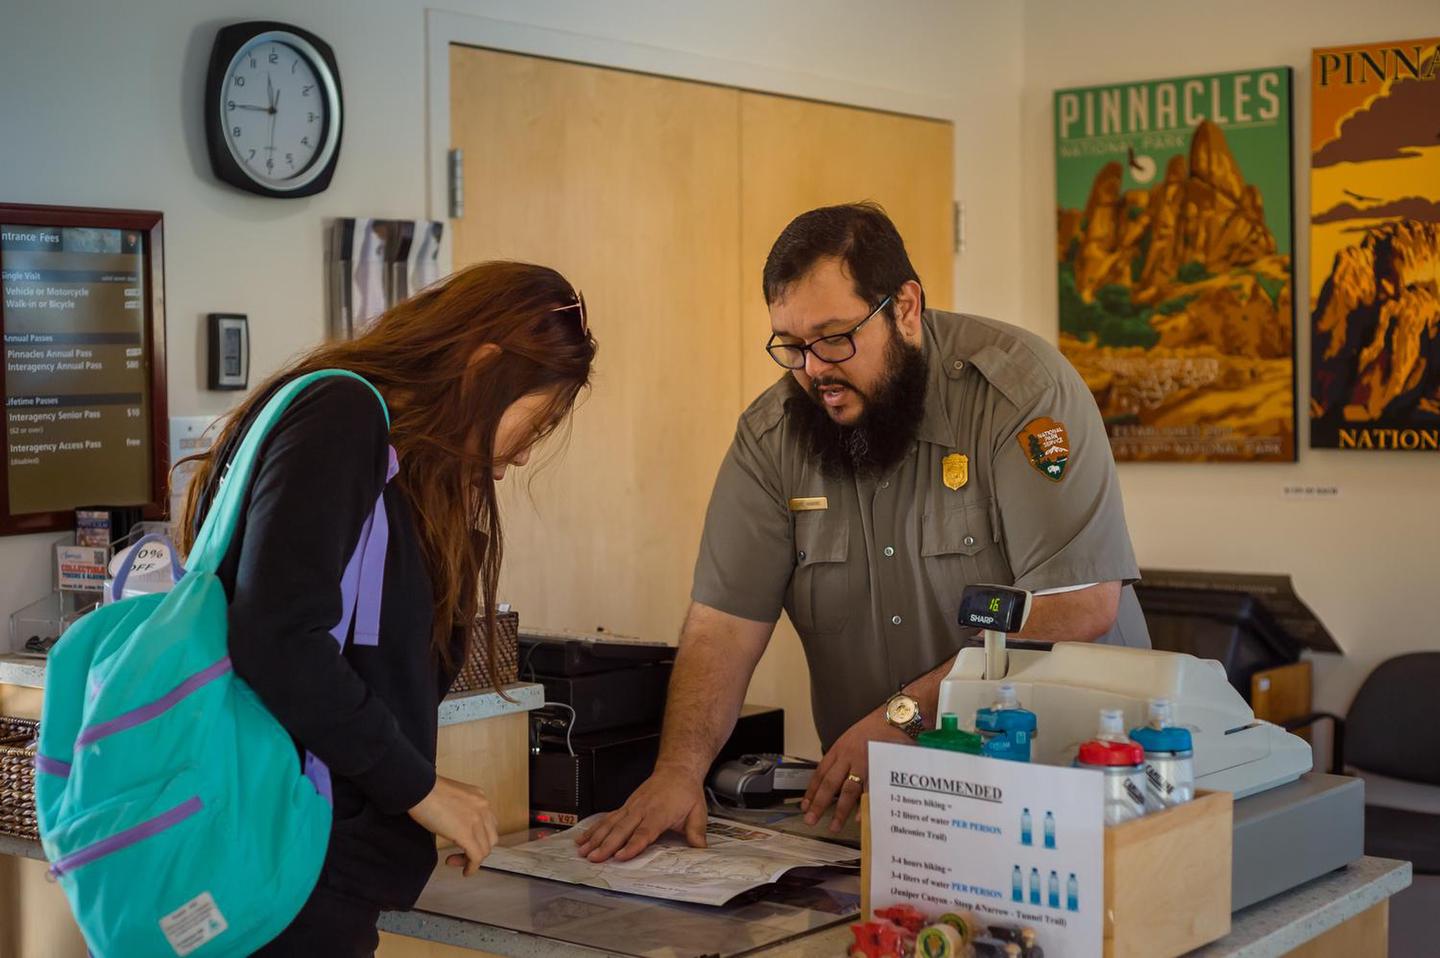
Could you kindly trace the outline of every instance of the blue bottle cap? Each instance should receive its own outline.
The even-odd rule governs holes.
[[[1175,727],[1157,729],[1149,726],[1142,726],[1131,730],[1130,737],[1141,745],[1146,752],[1184,752],[1193,750],[1193,742],[1191,733],[1188,729]]]

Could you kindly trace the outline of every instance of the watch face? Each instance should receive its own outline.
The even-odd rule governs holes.
[[[297,189],[311,182],[322,170],[338,144],[339,108],[338,84],[325,61],[310,43],[298,36],[273,29],[253,37],[236,52],[219,87],[219,118],[230,154],[246,176],[259,185],[281,191]]]
[[[887,720],[892,724],[899,726],[904,726],[913,720],[918,712],[918,705],[916,701],[908,696],[898,696],[890,701],[887,706]]]

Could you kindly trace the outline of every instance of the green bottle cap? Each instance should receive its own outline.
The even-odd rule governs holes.
[[[936,748],[976,755],[981,754],[982,740],[978,734],[960,729],[958,714],[946,713],[941,716],[940,728],[921,732],[917,738],[918,744],[924,747]]]

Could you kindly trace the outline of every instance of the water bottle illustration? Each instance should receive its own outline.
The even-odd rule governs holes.
[[[1028,807],[1022,809],[1021,824],[1021,841],[1022,845],[1029,846],[1033,845],[1032,836],[1032,819],[1030,811]]]
[[[1048,879],[1048,906],[1057,909],[1061,908],[1060,897],[1060,886],[1058,874],[1055,870],[1051,870]]]
[[[1014,866],[1012,874],[1012,901],[1019,903],[1023,903],[1024,899],[1023,882],[1023,875],[1020,867],[1018,864]]]
[[[1055,821],[1053,812],[1047,810],[1044,817],[1043,823],[1044,847],[1048,849],[1056,849],[1055,826]]]
[[[1029,878],[1029,902],[1033,905],[1040,905],[1042,896],[1041,891],[1041,880],[1038,868],[1032,867]]]
[[[1067,882],[1067,909],[1073,912],[1078,911],[1078,887],[1075,873],[1070,873]]]

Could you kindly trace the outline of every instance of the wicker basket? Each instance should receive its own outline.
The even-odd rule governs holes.
[[[471,691],[495,688],[517,681],[518,672],[518,639],[519,617],[513,610],[496,614],[497,632],[495,647],[497,675],[492,678],[487,667],[486,645],[483,620],[473,648],[451,688],[452,692]]]
[[[0,833],[25,839],[38,840],[38,825],[36,816],[34,787],[35,775],[34,764],[39,723],[34,720],[4,716],[0,716]]]

